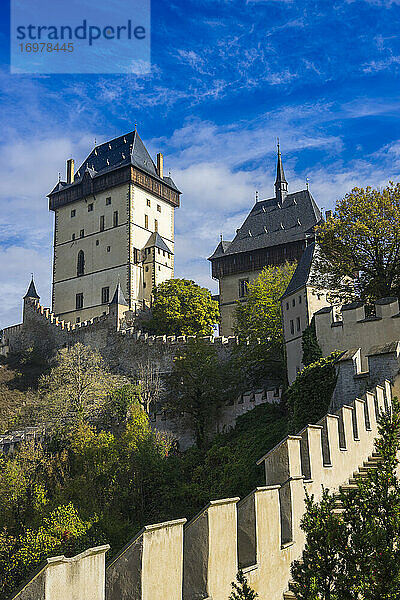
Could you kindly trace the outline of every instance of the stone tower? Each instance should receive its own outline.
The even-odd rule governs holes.
[[[219,281],[219,301],[221,318],[220,334],[227,336],[232,335],[234,322],[235,309],[237,302],[246,302],[248,284],[259,276],[264,267],[279,265],[287,262],[299,262],[306,248],[315,238],[314,229],[321,222],[322,214],[308,188],[304,190],[288,193],[288,183],[285,177],[281,152],[278,143],[277,172],[275,186],[275,197],[261,200],[257,199],[241,227],[236,231],[236,235],[232,241],[221,240],[210,259],[212,266],[212,277]]]
[[[60,181],[49,195],[49,208],[55,213],[52,309],[57,316],[73,323],[87,320],[107,312],[111,297],[119,281],[123,296],[131,310],[150,302],[153,286],[174,276],[174,211],[180,204],[180,193],[172,179],[163,173],[163,155],[159,153],[155,164],[136,130],[97,146],[93,149],[74,175],[74,160],[68,159],[66,181]]]

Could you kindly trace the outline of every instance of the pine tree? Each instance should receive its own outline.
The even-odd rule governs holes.
[[[400,405],[396,397],[392,401],[392,410],[382,415],[379,420],[379,436],[374,445],[382,460],[377,468],[370,469],[365,477],[356,479],[357,485],[356,489],[341,492],[339,496],[343,511],[339,516],[333,512],[336,497],[325,489],[320,503],[315,503],[312,497],[306,497],[306,512],[302,521],[302,528],[306,534],[306,544],[301,561],[295,561],[292,566],[293,583],[291,587],[298,600],[396,600],[400,599],[400,486],[396,474],[398,462],[397,455],[400,448]]]
[[[309,326],[307,326],[302,335],[302,350],[303,354],[302,358],[302,362],[305,367],[319,360],[322,356],[322,351],[319,345],[316,334],[314,320]]]
[[[233,588],[229,598],[229,600],[254,600],[259,596],[249,585],[244,575],[242,570],[239,570],[237,574],[236,579],[237,583],[233,582],[231,584],[232,588]]]

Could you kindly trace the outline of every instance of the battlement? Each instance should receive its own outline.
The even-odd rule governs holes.
[[[264,598],[271,600],[281,600],[288,586],[291,562],[300,556],[304,545],[304,534],[299,526],[304,510],[305,489],[319,500],[323,486],[335,490],[348,481],[372,454],[377,433],[377,418],[391,407],[391,385],[387,380],[383,386],[378,385],[361,399],[355,398],[351,405],[342,407],[337,414],[328,414],[317,424],[308,426],[294,436],[290,435],[257,462],[265,466],[266,486],[258,488],[241,500],[237,497],[212,501],[189,522],[184,519],[145,527],[110,563],[104,572],[99,562],[90,570],[86,563],[88,557],[104,551],[104,547],[92,549],[76,557],[75,572],[60,571],[51,559],[47,562],[46,578],[58,581],[58,590],[69,589],[73,598],[76,589],[86,590],[92,585],[90,600],[104,600],[104,589],[97,582],[105,583],[105,599],[110,600],[127,600],[133,598],[144,600],[197,600],[203,598],[226,600],[238,568],[242,567],[252,587]],[[13,600],[26,600],[34,590],[35,577],[15,596]],[[61,600],[60,591],[47,586],[40,600]],[[97,581],[92,583],[93,576],[97,571]]]
[[[375,303],[372,311],[367,311],[370,316],[366,316],[366,308],[364,304],[356,302],[338,307],[325,307],[314,314],[315,325],[317,338],[324,356],[326,356],[335,350],[344,351],[355,348],[361,348],[361,367],[364,371],[368,370],[367,355],[372,347],[378,344],[383,345],[400,340],[400,321],[399,302],[397,298],[390,297],[379,300]]]
[[[45,436],[45,426],[36,426],[34,427],[26,427],[20,430],[13,431],[7,434],[0,435],[0,452],[4,452],[5,454],[12,453],[18,448],[21,443],[33,441],[42,442]]]
[[[33,298],[26,298],[24,308],[24,319],[23,323],[3,329],[0,345],[0,354],[5,355],[13,351],[18,351],[36,343],[44,341],[43,336],[47,339],[49,346],[53,346],[55,350],[60,348],[69,343],[75,343],[79,341],[100,348],[108,343],[105,336],[95,338],[96,333],[101,330],[111,334],[116,333],[131,341],[143,343],[150,345],[161,344],[172,347],[185,345],[197,336],[154,336],[127,326],[124,322],[120,323],[116,321],[115,314],[110,312],[80,323],[71,323],[60,319],[47,308],[41,305],[39,299]],[[203,336],[201,339],[217,347],[228,349],[230,347],[236,346],[240,340],[236,337],[223,337]],[[39,339],[38,328],[43,339]]]

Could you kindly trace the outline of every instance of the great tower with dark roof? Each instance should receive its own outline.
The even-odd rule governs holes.
[[[212,278],[219,280],[219,296],[221,316],[221,334],[228,335],[232,333],[234,310],[237,301],[246,299],[247,284],[258,276],[265,266],[282,264],[286,261],[299,262],[306,247],[315,240],[315,228],[322,220],[321,212],[308,189],[289,193],[287,181],[285,177],[281,152],[278,144],[277,174],[275,184],[275,197],[257,201],[231,242],[221,240],[216,249],[209,259],[212,265]]]
[[[59,181],[49,195],[49,207],[55,216],[52,310],[55,314],[68,321],[77,322],[86,320],[104,314],[119,281],[121,292],[132,310],[149,303],[154,285],[173,277],[174,261],[174,210],[180,205],[180,192],[171,177],[164,175],[163,154],[158,154],[156,161],[152,159],[136,129],[128,133],[94,147],[74,175],[74,160],[68,159],[66,181]]]

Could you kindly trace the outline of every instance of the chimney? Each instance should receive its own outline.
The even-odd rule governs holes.
[[[74,159],[69,159],[68,158],[66,167],[67,173],[67,183],[73,183],[74,181]]]
[[[325,214],[326,216],[326,220],[330,219],[331,217],[332,219],[332,212],[331,210],[327,210]]]
[[[163,178],[163,155],[162,153],[158,153],[157,156],[157,172],[159,176],[159,177]]]

